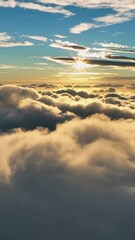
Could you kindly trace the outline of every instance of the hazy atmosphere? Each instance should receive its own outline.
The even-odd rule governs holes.
[[[52,0],[35,0],[28,1],[0,0],[0,214],[0,239],[7,240],[75,240],[91,239],[96,240],[133,240],[135,235],[135,102],[135,0]]]

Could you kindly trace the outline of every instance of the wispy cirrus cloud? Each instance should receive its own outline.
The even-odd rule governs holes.
[[[62,1],[56,0],[38,0],[38,2],[45,4],[52,4],[62,6],[76,6],[84,8],[112,8],[118,11],[124,12],[128,10],[134,10],[135,8],[135,6],[133,0],[129,0],[128,2],[125,0],[122,1],[122,2],[118,0],[112,1],[114,0],[107,1],[109,0],[93,0],[89,1],[89,0],[84,1],[80,0],[77,1],[73,0],[67,0],[69,1],[61,0]]]
[[[135,13],[130,11],[128,12],[121,13],[106,15],[101,17],[93,18],[92,21],[94,22],[89,23],[84,22],[80,24],[74,26],[70,28],[70,32],[75,34],[79,34],[88,30],[95,28],[99,28],[116,24],[118,24],[132,20],[135,16]]]
[[[135,53],[135,47],[121,44],[112,42],[95,42],[93,45],[101,46],[103,48],[93,48],[94,50],[101,51],[107,51],[118,52],[131,53]]]
[[[28,2],[18,2],[17,6],[19,6],[21,8],[33,10],[37,10],[43,12],[47,12],[56,14],[57,13],[62,14],[66,16],[69,16],[74,15],[73,13],[67,10],[60,7],[49,7],[41,5],[36,3]]]
[[[82,23],[80,24],[79,24],[71,28],[70,27],[70,32],[75,34],[79,34],[83,32],[91,29],[96,28],[99,26],[93,23]]]
[[[1,64],[0,65],[0,69],[16,69],[17,66],[13,65]]]
[[[62,39],[66,38],[67,37],[62,35],[58,34],[53,35],[57,38]]]
[[[22,47],[26,46],[30,46],[35,45],[33,43],[28,41],[23,41],[25,42],[0,42],[0,47],[4,48],[17,47],[24,46]]]
[[[23,2],[12,0],[6,0],[8,1],[1,0],[0,3],[0,7],[10,7],[12,8],[19,7],[24,9],[35,10],[43,12],[54,13],[62,14],[68,17],[76,14],[72,12],[71,11],[66,9],[65,7],[70,6],[75,6],[81,8],[95,9],[102,8],[111,9],[115,10],[116,13],[95,18],[92,19],[93,22],[87,23],[89,22],[83,22],[74,26],[70,28],[70,32],[76,34],[78,34],[93,28],[95,28],[107,26],[114,24],[123,23],[123,22],[132,20],[135,16],[134,12],[135,8],[135,5],[132,0],[127,1],[125,0],[121,2],[122,1],[116,0],[115,2],[112,0],[111,1],[105,0],[98,0],[94,1],[94,0],[90,1],[88,0],[84,2],[80,0],[76,2],[77,1],[71,0],[67,1],[49,0],[38,0],[36,3],[31,1],[32,2]]]
[[[48,39],[46,37],[42,36],[37,36],[33,35],[35,36],[31,35],[24,35],[24,37],[35,40],[43,42],[47,42]]]
[[[22,41],[24,42],[19,41],[15,41],[13,37],[9,35],[5,32],[1,32],[0,35],[0,47],[3,48],[22,46],[30,46],[34,45],[32,42],[28,41]]]
[[[1,0],[0,3],[0,7],[4,7],[11,8],[19,7],[24,9],[35,10],[43,12],[45,12],[57,14],[62,14],[66,16],[70,16],[75,14],[73,13],[72,12],[61,7],[57,7],[56,5],[56,7],[46,6],[36,3],[30,2],[22,2],[13,0],[9,0],[5,1],[6,0]]]
[[[129,48],[129,46],[120,44],[119,43],[109,42],[98,42],[100,43],[96,42],[93,44],[96,45],[108,48],[108,47],[111,48],[125,48],[123,49],[128,48]]]
[[[109,9],[109,8],[114,10],[117,13],[94,18],[92,19],[93,22],[87,23],[89,22],[83,22],[77,25],[70,28],[70,32],[73,33],[78,34],[93,28],[108,26],[113,24],[117,24],[132,20],[135,16],[134,9],[135,11],[135,5],[133,1],[131,0],[128,1],[128,4],[126,0],[122,1],[117,0],[113,1],[114,0],[107,1],[109,0],[95,0],[89,1],[89,0],[81,2],[83,1],[81,0],[77,1],[77,2],[73,0],[65,1],[63,0],[59,2],[58,0],[39,0],[37,1],[43,4],[53,4],[57,6],[65,6],[63,7],[70,6],[74,6],[82,8],[95,9],[104,8]]]
[[[114,14],[112,14],[100,17],[94,18],[92,19],[95,21],[100,24],[101,24],[99,27],[102,27],[102,24],[104,24],[109,25],[122,23],[130,20],[135,17],[134,13],[130,12],[125,12],[127,13],[122,14],[124,13],[120,14],[122,13]]]

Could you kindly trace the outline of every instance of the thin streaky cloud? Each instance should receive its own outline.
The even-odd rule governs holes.
[[[46,37],[42,36],[38,36],[28,35],[24,35],[24,37],[35,40],[43,42],[47,42],[48,39]]]
[[[130,46],[124,45],[118,43],[110,42],[98,42],[100,43],[96,42],[92,45],[97,45],[100,46],[105,47],[109,48],[107,47],[111,48],[109,47],[114,48],[130,48]]]
[[[98,23],[103,24],[111,25],[121,23],[128,21],[130,21],[133,17],[134,19],[135,15],[132,13],[127,13],[123,14],[112,14],[100,17],[94,18],[92,19]]]
[[[83,23],[76,25],[71,28],[70,27],[70,32],[74,34],[79,34],[83,32],[87,31],[91,29],[99,27],[98,26],[98,25],[91,23]]]
[[[12,65],[0,64],[0,69],[16,69],[17,67],[18,66]]]
[[[35,10],[43,12],[45,12],[57,14],[62,14],[68,17],[69,16],[74,15],[74,13],[72,13],[72,12],[61,7],[57,7],[45,6],[35,3],[31,2],[22,2],[11,0],[12,1],[8,0],[8,1],[1,0],[0,3],[0,7],[12,8],[19,7],[24,9]]]
[[[108,59],[112,59],[116,60],[114,59],[119,60],[126,60],[135,61],[135,58],[124,56],[120,56],[110,55],[106,55],[104,56]]]
[[[18,47],[22,46],[21,47],[29,46],[33,46],[34,44],[33,43],[28,41],[23,41],[25,42],[0,42],[0,47],[3,48]]]
[[[18,4],[17,5],[22,8],[26,9],[37,10],[42,12],[55,13],[55,14],[57,13],[62,14],[66,16],[69,16],[74,15],[73,13],[65,9],[56,7],[48,7],[38,4],[30,2],[18,2]]]
[[[135,19],[135,14],[130,12],[122,14],[113,14],[107,15],[100,17],[94,18],[91,20],[95,21],[91,23],[87,22],[88,23],[84,22],[82,23],[74,26],[70,28],[70,32],[74,34],[79,34],[83,32],[87,31],[91,29],[104,27],[116,24],[118,24],[132,20],[134,17]]]
[[[86,1],[78,0],[79,1],[71,0],[66,0],[68,1],[63,0],[59,1],[60,0],[38,0],[38,2],[45,4],[52,4],[60,6],[75,6],[83,8],[87,8],[91,9],[96,8],[111,8],[115,10],[120,12],[124,12],[130,10],[135,10],[135,5],[133,1],[134,0],[128,0],[128,3],[127,0],[120,1],[118,0],[109,0],[111,1],[105,0],[84,0]]]
[[[125,67],[135,67],[135,62],[131,62],[127,61],[128,62],[123,61],[119,61],[103,60],[97,59],[99,60],[95,59],[97,60],[91,59],[87,59],[85,58],[81,60],[84,62],[82,63],[90,65],[103,66],[108,66]],[[43,57],[47,60],[53,61],[63,64],[70,64],[70,65],[74,64],[77,60],[76,58],[64,57]]]
[[[67,37],[62,35],[57,34],[54,35],[56,38],[63,39]]]

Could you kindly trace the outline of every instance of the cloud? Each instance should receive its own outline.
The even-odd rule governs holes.
[[[99,240],[116,239],[130,239],[135,237],[134,226],[135,217],[134,213],[135,203],[135,190],[134,186],[135,178],[135,133],[134,129],[135,119],[135,113],[133,108],[128,106],[132,104],[133,98],[132,91],[130,94],[122,89],[118,91],[121,85],[115,83],[99,84],[94,85],[97,91],[94,95],[92,91],[94,86],[89,84],[89,91],[66,88],[58,89],[58,86],[52,90],[52,86],[43,83],[38,85],[14,86],[10,85],[0,86],[0,127],[5,124],[5,132],[0,132],[0,210],[1,214],[0,235],[1,239],[10,239],[12,235],[15,240],[31,239],[35,240],[54,239],[76,239],[78,240],[87,239],[89,235],[93,239]],[[55,127],[52,132],[43,127],[51,128],[49,127],[55,123]],[[77,112],[78,117],[70,112]],[[107,103],[110,99],[112,99],[112,104]],[[50,91],[45,87],[51,87]],[[101,94],[99,87],[103,90]],[[87,117],[84,119],[85,113]],[[34,129],[30,131],[26,129]]]
[[[73,13],[67,10],[60,7],[47,7],[36,3],[30,2],[22,2],[11,0],[6,0],[8,1],[1,0],[0,3],[0,7],[6,7],[11,8],[9,7],[13,8],[18,7],[22,8],[27,9],[35,10],[44,12],[55,13],[64,14],[62,15],[69,16],[74,15]]]
[[[57,0],[39,0],[37,1],[46,4],[53,4],[61,6],[69,6],[71,5],[80,7],[85,8],[93,9],[94,8],[112,8],[117,11],[122,12],[124,12],[130,10],[134,10],[135,8],[133,0],[129,0],[128,2],[128,4],[126,0],[125,0],[122,2],[121,2],[118,0],[117,0],[114,2],[113,0],[107,1],[109,0],[94,0],[81,2],[83,1],[79,0],[77,2],[73,0],[69,0],[65,2],[66,1],[62,0],[60,2]]]
[[[128,4],[125,5],[127,6],[122,6],[120,2],[119,1],[115,1],[115,4],[113,1],[107,2],[109,1],[102,1],[102,0],[100,1],[93,2],[86,4],[88,3],[80,4],[81,7],[94,8],[109,8],[109,7],[115,10],[117,12],[114,14],[109,14],[104,16],[93,18],[92,17],[92,22],[84,22],[74,26],[75,27],[70,28],[70,32],[75,34],[79,34],[85,31],[95,28],[99,28],[122,23],[134,19],[135,14],[134,13],[135,8],[132,1]]]
[[[3,42],[11,40],[13,38],[10,36],[5,32],[1,32],[0,35],[0,42],[1,42],[5,41]]]
[[[93,19],[94,21],[101,24],[100,28],[101,27],[105,25],[102,25],[102,24],[109,25],[117,24],[122,23],[128,21],[129,21],[134,18],[134,14],[132,13],[127,13],[127,12],[123,14],[110,14],[105,16],[94,18]]]
[[[66,16],[67,17],[75,15],[74,13],[62,7],[73,6],[75,6],[81,8],[95,9],[100,8],[110,8],[112,9],[117,13],[94,18],[91,20],[95,22],[91,22],[89,23],[83,22],[69,29],[71,33],[78,34],[93,28],[97,28],[107,26],[114,24],[123,23],[123,22],[132,20],[134,17],[134,12],[135,8],[133,3],[132,0],[129,0],[128,5],[125,1],[122,5],[121,2],[117,0],[115,2],[111,0],[112,1],[104,0],[98,0],[96,1],[92,0],[91,2],[87,1],[84,2],[84,3],[80,0],[77,3],[73,0],[67,1],[63,1],[59,2],[58,0],[51,0],[53,1],[47,0],[38,0],[37,2],[41,3],[41,4],[30,2],[23,2],[11,0],[6,1],[2,0],[0,2],[0,7],[10,7],[14,8],[15,7],[19,7],[24,9],[37,10],[37,11],[53,13],[62,14]]]
[[[47,12],[57,14],[62,14],[66,16],[68,16],[75,15],[73,13],[67,10],[62,8],[63,7],[53,7],[49,6],[49,7],[41,5],[36,3],[30,2],[23,2],[11,0],[4,1],[6,0],[0,0],[0,7],[6,7],[11,8],[9,7],[13,8],[18,7],[25,9],[35,10],[43,12]]]
[[[98,27],[96,24],[90,23],[83,23],[79,24],[71,28],[70,27],[70,32],[75,34],[79,34],[83,32],[93,28]]]
[[[90,49],[86,47],[85,46],[79,45],[78,44],[67,41],[64,41],[64,42],[60,40],[55,40],[55,42],[49,45],[52,47],[58,48],[71,50],[74,51],[87,51]]]
[[[94,18],[91,20],[94,21],[89,23],[87,22],[81,23],[72,27],[71,29],[70,27],[70,32],[75,34],[79,34],[85,31],[95,28],[99,28],[121,23],[132,20],[134,17],[134,12],[132,13],[133,12],[128,12],[124,13],[124,14],[120,12],[121,13],[115,14],[105,15],[105,16]]]
[[[120,44],[119,43],[107,42],[99,42],[101,43],[95,42],[94,45],[96,45],[107,48],[116,48],[120,49],[118,48],[125,49],[129,48],[129,46]]]
[[[28,41],[23,41],[25,42],[0,42],[0,47],[4,48],[11,47],[16,47],[25,46],[23,47],[27,46],[30,46],[35,45],[33,43]]]
[[[18,6],[25,9],[35,10],[43,12],[47,12],[57,14],[62,14],[68,17],[74,15],[73,13],[67,10],[60,7],[49,7],[41,5],[36,3],[28,2],[29,3],[25,2],[18,2]]]
[[[42,36],[35,36],[29,35],[25,35],[23,36],[34,40],[35,40],[43,42],[46,42],[48,39],[46,37]]]
[[[122,52],[133,53],[135,52],[135,48],[130,46],[124,45],[118,43],[108,42],[99,42],[101,43],[95,42],[94,45],[97,45],[102,47],[105,48],[101,50],[108,50],[116,52]],[[94,49],[97,50],[99,49]]]
[[[14,69],[18,66],[13,65],[1,64],[0,65],[0,69]]]
[[[132,57],[122,56],[108,55],[104,56],[108,59],[112,59],[121,60],[126,60],[135,61],[135,58]]]
[[[77,91],[73,89],[60,90],[52,92],[42,92],[38,93],[36,89],[26,87],[22,87],[12,86],[4,85],[6,86],[0,86],[0,127],[1,131],[8,131],[12,129],[19,128],[26,129],[30,130],[39,127],[45,127],[50,130],[54,130],[58,124],[72,119],[78,117],[85,118],[91,116],[95,114],[103,114],[112,119],[135,119],[135,112],[132,108],[132,100],[131,98],[124,102],[127,99],[123,96],[119,95],[115,93],[109,93],[109,95],[104,96],[100,95],[100,91],[96,93],[89,93],[86,91]],[[122,101],[121,107],[115,106],[111,104],[107,104],[103,101],[110,97],[117,98]]]
[[[63,39],[67,37],[62,35],[57,34],[53,35],[58,38]]]
[[[57,123],[72,119],[75,116],[71,113],[61,113],[61,112],[57,107],[53,106],[49,106],[39,101],[38,102],[39,94],[34,90],[20,87],[12,86],[2,86],[4,87],[0,87],[0,97],[1,101],[0,105],[1,107],[0,114],[1,118],[0,123],[0,129],[4,131],[18,127],[24,128],[27,129],[31,129],[35,128],[39,126],[43,126],[48,128],[51,130],[55,129]]]
[[[0,7],[6,7],[13,8],[17,6],[17,2],[14,0],[5,0],[7,1],[3,0],[0,0]]]
[[[18,41],[13,41],[13,39],[12,41],[13,37],[9,35],[5,32],[1,32],[3,33],[0,33],[0,47],[6,48],[9,47],[25,46],[30,46],[35,45],[31,42],[27,41],[22,42]]]
[[[108,60],[96,59],[92,59],[84,58],[83,61],[86,65],[87,64],[91,66],[93,65],[100,66],[110,66],[127,67],[135,67],[135,63],[134,62],[124,61],[114,61]],[[52,61],[57,62],[63,64],[69,64],[71,65],[75,63],[76,59],[77,58],[65,57],[42,57],[42,58]]]
[[[0,190],[1,194],[0,203],[0,208],[2,220],[0,227],[0,235],[3,239],[7,239],[13,236],[15,240],[19,238],[21,240],[25,238],[34,240],[47,238],[51,240],[55,239],[76,239],[81,240],[90,236],[96,240],[121,239],[125,236],[129,239],[131,236],[134,237],[134,209],[135,205],[134,201],[135,195],[134,187],[135,175],[135,158],[134,141],[135,137],[134,126],[134,122],[130,122],[124,120],[112,122],[103,117],[96,116],[83,120],[77,119],[61,125],[57,127],[56,131],[49,133],[43,129],[31,131],[21,131],[19,129],[12,133],[0,136],[0,150],[1,154],[0,163]],[[6,231],[8,227],[11,231]]]

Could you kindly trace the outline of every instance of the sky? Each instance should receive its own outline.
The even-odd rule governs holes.
[[[119,80],[123,79],[134,80],[135,58],[135,33],[134,29],[135,21],[135,4],[134,0],[126,0],[122,1],[116,0],[91,0],[80,1],[69,0],[65,1],[51,0],[21,1],[9,0],[0,0],[0,83],[40,83],[44,82],[63,83],[78,81],[82,83],[87,82],[107,80]]]
[[[122,240],[130,240],[135,239],[135,30],[135,0],[42,0],[30,1],[0,0],[0,239],[7,240]]]

